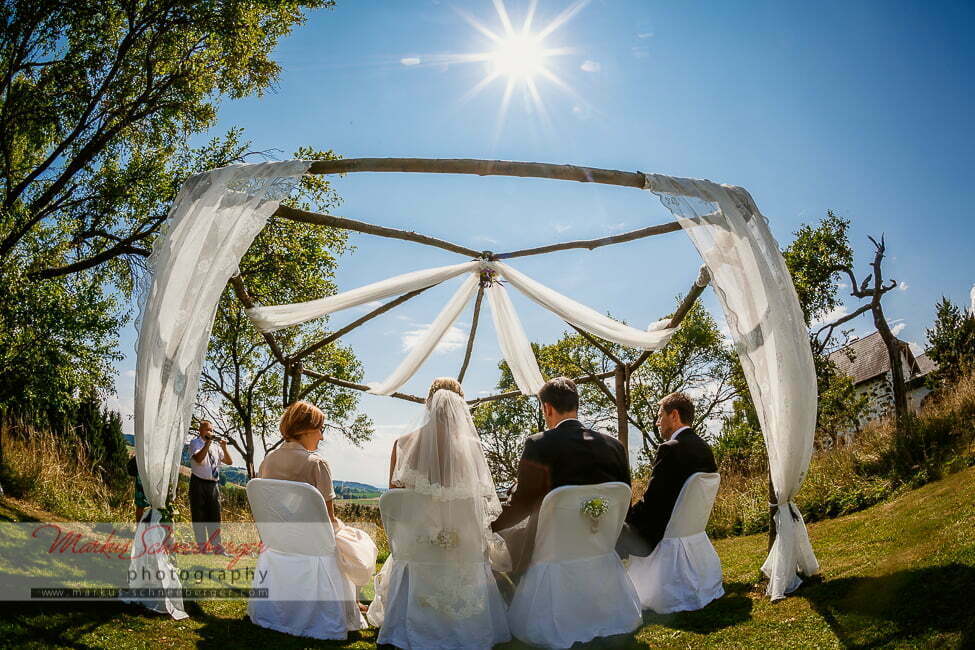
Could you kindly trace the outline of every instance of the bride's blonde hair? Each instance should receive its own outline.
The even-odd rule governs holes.
[[[460,383],[453,377],[439,377],[432,382],[427,399],[428,403],[430,400],[437,391],[442,389],[449,390],[457,394],[463,398],[464,394]]]

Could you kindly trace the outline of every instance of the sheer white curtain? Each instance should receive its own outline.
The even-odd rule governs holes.
[[[791,277],[767,224],[748,193],[742,188],[718,185],[707,181],[648,175],[646,189],[653,191],[676,217],[703,258],[728,323],[760,421],[767,448],[772,479],[778,507],[775,516],[777,538],[761,570],[771,579],[766,592],[775,601],[801,585],[800,575],[818,574],[819,567],[809,541],[805,525],[793,499],[804,479],[812,453],[817,401],[816,379],[808,335]]]
[[[538,366],[536,358],[506,289],[500,284],[492,281],[485,290],[488,296],[493,321],[502,354],[508,364],[518,389],[525,395],[536,395],[545,382]]]
[[[235,165],[194,176],[183,185],[150,257],[149,285],[143,288],[138,332],[134,414],[137,462],[145,494],[151,503],[150,524],[157,523],[176,485],[184,438],[188,432],[202,366],[218,300],[246,250],[279,204],[274,198],[291,189],[295,178],[306,172],[311,163],[303,160],[270,163]],[[170,574],[167,555],[143,553],[132,561],[132,569],[142,576],[142,567]],[[151,608],[170,613],[174,618],[185,618],[180,599],[141,601]],[[132,587],[179,587],[178,578],[160,583],[133,582]],[[141,540],[146,524],[140,524],[136,539]]]
[[[270,331],[309,320],[373,300],[433,285],[466,272],[471,274],[408,355],[384,381],[369,383],[371,393],[385,395],[393,394],[416,373],[470,300],[476,288],[482,271],[490,271],[493,278],[486,291],[499,344],[519,389],[525,395],[535,395],[544,382],[528,338],[505,288],[494,278],[502,278],[535,302],[583,330],[610,341],[631,347],[652,350],[663,348],[676,330],[666,328],[668,320],[655,321],[645,331],[625,325],[545,286],[504,263],[478,260],[456,265],[410,272],[319,300],[250,309],[247,313],[261,330]]]
[[[478,284],[478,277],[475,273],[466,279],[421,338],[414,346],[408,355],[394,371],[382,382],[369,384],[371,393],[382,395],[390,395],[411,378],[429,356],[443,336],[452,325],[477,290]]]
[[[479,267],[479,261],[458,264],[411,272],[335,295],[316,300],[293,304],[273,306],[260,306],[247,310],[247,314],[259,329],[265,332],[272,332],[285,327],[302,323],[335,312],[392,296],[408,293],[423,288],[435,285]]]

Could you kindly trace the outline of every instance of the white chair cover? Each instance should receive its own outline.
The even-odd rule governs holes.
[[[663,538],[651,554],[646,557],[631,556],[628,573],[638,593],[642,607],[660,613],[698,610],[724,594],[720,560],[705,531],[720,482],[719,473],[695,473],[689,477],[682,488]]]
[[[254,588],[268,588],[268,598],[250,598],[248,605],[248,613],[252,622],[259,626],[294,635],[313,638],[346,640],[348,631],[361,629],[367,626],[358,609],[355,587],[341,572],[335,555],[335,540],[323,497],[315,488],[304,483],[271,479],[253,479],[247,483],[248,500],[263,543],[267,548],[260,554],[255,571]]]
[[[428,495],[405,489],[394,489],[384,494],[380,500],[381,515],[390,542],[391,554],[377,581],[377,600],[369,612],[370,623],[382,626],[376,643],[394,645],[400,648],[424,650],[472,648],[488,648],[511,639],[506,617],[504,603],[490,569],[481,528],[470,499],[439,501]],[[443,521],[453,522],[454,528],[444,528]],[[470,513],[469,520],[464,519],[463,512]]]
[[[543,647],[566,648],[577,642],[586,642],[598,637],[632,632],[643,622],[638,597],[614,548],[630,502],[630,487],[620,481],[588,486],[564,486],[551,491],[542,501],[531,565],[520,581],[509,611],[509,622],[513,635],[521,641]],[[582,505],[593,498],[603,499],[608,505],[607,511],[595,523],[583,512]]]

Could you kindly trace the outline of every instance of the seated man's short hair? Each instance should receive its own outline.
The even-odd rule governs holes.
[[[691,425],[693,421],[695,409],[693,401],[683,392],[674,392],[661,399],[658,404],[668,413],[677,410],[682,423],[686,425]]]
[[[578,394],[575,383],[569,377],[556,377],[546,382],[538,393],[538,397],[541,402],[549,404],[559,413],[564,413],[577,411],[579,402]]]

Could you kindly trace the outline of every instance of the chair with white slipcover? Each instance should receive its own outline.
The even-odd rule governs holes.
[[[247,498],[264,547],[258,558],[252,588],[268,589],[267,598],[256,597],[249,599],[248,612],[251,621],[259,626],[298,636],[322,639],[346,640],[348,631],[362,629],[367,626],[358,608],[355,586],[342,573],[337,562],[335,539],[323,497],[313,486],[300,482],[259,478],[248,481]]]
[[[586,642],[598,637],[630,633],[642,623],[638,597],[614,548],[630,502],[631,488],[621,481],[594,485],[559,487],[546,494],[540,508],[532,558],[527,570],[520,580],[509,610],[509,622],[513,635],[524,642],[543,647],[566,648],[577,642]],[[606,506],[598,517],[591,516],[584,505],[591,502]]]
[[[381,626],[376,643],[394,645],[402,649],[451,650],[466,648],[488,648],[511,639],[506,617],[506,609],[488,560],[485,536],[470,498],[440,499],[409,489],[392,489],[381,496],[379,505],[391,552],[387,562],[377,579],[377,600],[382,604],[377,619],[376,600],[369,610],[370,621]]]
[[[694,473],[685,481],[661,541],[648,557],[631,556],[628,573],[639,595],[642,608],[661,613],[698,610],[724,594],[720,560],[705,531],[720,483],[720,475],[716,473]]]

